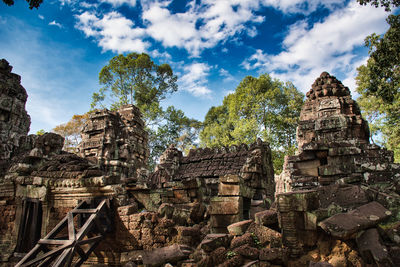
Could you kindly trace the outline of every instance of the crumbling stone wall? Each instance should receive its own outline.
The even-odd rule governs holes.
[[[5,59],[1,59],[0,62],[0,179],[2,179],[8,166],[10,160],[16,152],[22,141],[21,138],[25,137],[29,131],[30,123],[30,118],[25,109],[25,104],[27,100],[27,95],[26,91],[21,84],[21,78],[19,75],[12,73],[12,67]]]
[[[155,211],[163,203],[175,204],[173,213],[180,214],[186,214],[189,220],[185,220],[189,225],[207,219],[210,215],[210,222],[214,232],[227,232],[226,226],[234,222],[249,218],[258,209],[268,207],[273,201],[275,186],[273,178],[273,171],[270,148],[268,144],[259,140],[250,146],[245,145],[215,148],[202,148],[190,150],[188,156],[183,156],[181,152],[173,146],[169,147],[160,158],[160,164],[156,166],[155,172],[151,173],[149,178],[143,177],[136,186],[128,189],[139,202],[143,203],[146,209]],[[194,215],[204,208],[208,209],[203,216]],[[176,220],[180,221],[179,216],[175,216]]]
[[[121,107],[118,111],[112,112],[106,109],[102,110],[97,110],[91,113],[82,131],[82,141],[80,144],[80,156],[86,158],[91,162],[96,164],[110,176],[115,176],[127,181],[137,180],[137,171],[146,166],[149,154],[148,145],[148,135],[144,128],[144,124],[139,109],[132,105],[126,105]]]

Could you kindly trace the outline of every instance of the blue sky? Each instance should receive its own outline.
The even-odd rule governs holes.
[[[13,72],[22,76],[22,83],[29,95],[26,107],[31,117],[31,134],[41,129],[49,131],[57,125],[66,122],[75,114],[82,114],[90,109],[91,95],[100,88],[98,81],[98,73],[108,60],[119,53],[140,52],[148,53],[158,63],[169,63],[178,76],[179,88],[177,92],[164,101],[163,105],[173,105],[181,109],[190,117],[202,120],[210,107],[221,104],[224,96],[233,91],[246,75],[256,76],[265,72],[283,81],[292,81],[298,89],[305,93],[322,71],[327,71],[336,76],[353,91],[354,97],[356,68],[365,62],[368,56],[367,50],[364,46],[364,38],[371,33],[383,34],[387,29],[386,18],[388,14],[383,9],[360,5],[354,1],[332,0],[220,0],[169,1],[135,0],[90,0],[84,1],[62,0],[45,0],[39,9],[29,10],[26,1],[16,0],[16,5],[9,7],[0,1],[0,58],[6,58],[14,68]]]

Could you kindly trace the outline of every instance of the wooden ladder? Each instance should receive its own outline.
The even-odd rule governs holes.
[[[108,199],[103,199],[96,208],[90,208],[90,200],[82,201],[59,222],[52,231],[43,238],[39,240],[37,244],[20,260],[16,266],[20,267],[25,266],[79,266],[86,260],[105,236],[106,232],[112,227],[109,209],[110,204]],[[59,236],[57,235],[67,232],[69,236]],[[74,216],[78,216],[75,221]]]

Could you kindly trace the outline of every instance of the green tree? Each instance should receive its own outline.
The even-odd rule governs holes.
[[[296,129],[301,108],[303,103],[304,95],[297,90],[292,83],[284,83],[276,79],[272,79],[268,74],[264,74],[257,78],[250,76],[245,77],[233,93],[225,97],[221,106],[211,108],[206,115],[204,122],[204,127],[200,135],[201,144],[207,146],[231,145],[243,143],[249,144],[255,142],[258,137],[269,142],[273,152],[274,168],[278,173],[282,168],[284,155],[293,153],[296,147]]]
[[[150,168],[154,167],[160,155],[170,144],[175,143],[181,150],[186,150],[195,143],[201,123],[185,116],[182,110],[178,110],[171,106],[164,110],[160,104],[167,96],[177,90],[177,76],[173,74],[172,68],[167,64],[163,64],[159,65],[155,64],[147,54],[130,53],[126,55],[120,55],[113,57],[105,67],[104,66],[99,75],[99,83],[104,86],[92,96],[93,101],[91,105],[92,108],[98,106],[116,109],[122,105],[127,104],[134,104],[139,108],[143,116],[149,136],[150,155],[149,164]],[[103,104],[108,101],[109,104]]]
[[[400,0],[356,0],[361,4],[359,5],[364,5],[371,4],[372,6],[379,7],[379,6],[384,7],[386,11],[391,11],[391,6],[394,7],[398,7],[400,4]]]
[[[119,55],[112,58],[107,65],[103,67],[99,74],[99,83],[104,86],[96,93],[92,96],[93,101],[91,105],[92,108],[99,104],[104,108],[103,101],[111,97],[110,108],[115,109],[124,104],[133,104],[139,107],[142,111],[146,111],[155,105],[159,104],[161,100],[165,99],[168,94],[177,91],[177,76],[173,74],[171,67],[167,64],[163,64],[159,65],[155,64],[147,54],[130,53],[126,55]]]
[[[375,96],[382,99],[386,103],[392,103],[400,93],[400,15],[390,15],[387,20],[390,26],[387,32],[382,37],[375,34],[368,36],[365,41],[365,45],[369,48],[369,53],[370,57],[367,62],[367,65],[360,67],[359,72],[362,71],[363,75],[359,80],[359,85],[367,94]]]
[[[365,65],[360,66],[357,70],[358,74],[356,78],[357,86],[357,90],[360,95],[358,101],[364,116],[370,121],[372,136],[372,140],[395,152],[395,161],[400,163],[400,15],[390,15],[387,20],[390,26],[388,30],[384,35],[380,36],[373,34],[366,38],[365,43],[369,50],[370,57]]]
[[[157,128],[149,131],[150,163],[149,164],[152,169],[160,156],[170,144],[175,144],[177,148],[184,152],[188,152],[194,145],[201,127],[201,122],[187,117],[182,110],[177,109],[170,105],[162,114],[162,118],[163,122],[159,124]]]
[[[40,135],[38,136],[45,134],[46,133],[44,129],[41,129],[37,131],[36,134],[36,135]]]
[[[28,1],[29,7],[30,9],[37,8],[38,8],[43,1],[44,0],[26,0],[27,3]],[[6,5],[10,6],[14,5],[14,0],[3,0],[3,1]]]

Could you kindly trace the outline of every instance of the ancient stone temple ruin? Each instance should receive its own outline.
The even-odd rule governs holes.
[[[283,171],[276,181],[277,197],[277,204],[282,230],[284,244],[289,248],[289,254],[293,256],[301,255],[309,248],[315,247],[320,236],[317,230],[322,229],[327,233],[335,238],[345,240],[354,238],[358,234],[360,239],[368,238],[368,242],[377,242],[381,244],[374,232],[374,239],[369,239],[371,234],[363,231],[376,231],[377,224],[391,215],[393,221],[399,220],[400,211],[400,200],[398,184],[400,180],[400,164],[393,164],[393,152],[387,150],[369,142],[369,130],[367,122],[362,118],[357,104],[351,97],[349,89],[334,77],[325,72],[314,82],[311,89],[307,94],[307,98],[301,112],[299,125],[297,129],[298,155],[286,157]],[[389,266],[394,263],[389,260],[387,249],[380,245],[374,252],[367,249],[363,253],[372,253],[373,259],[368,259],[367,263]],[[364,249],[358,239],[356,240],[360,250]],[[374,254],[384,253],[379,256]]]
[[[393,153],[369,143],[368,124],[361,116],[357,103],[351,98],[349,89],[329,73],[322,73],[312,86],[302,110],[297,133],[298,154],[286,157],[283,173],[274,179],[270,147],[259,139],[254,144],[226,147],[192,149],[186,156],[173,145],[166,149],[153,172],[147,170],[148,150],[148,138],[140,112],[135,106],[127,105],[115,111],[96,110],[91,113],[82,130],[82,139],[78,155],[62,151],[64,139],[58,134],[28,135],[30,120],[25,109],[27,95],[18,75],[12,73],[8,61],[2,60],[0,64],[0,142],[0,266],[91,266],[254,266],[400,266],[400,198],[399,193],[400,165],[393,163]]]
[[[144,123],[141,118],[140,111],[135,106],[127,105],[120,108],[117,112],[113,112],[106,110],[96,110],[89,115],[89,118],[82,131],[82,141],[80,144],[80,156],[87,159],[91,162],[100,166],[108,175],[117,176],[123,179],[136,176],[137,171],[145,167],[149,154],[147,142],[148,140],[147,133],[144,129]]]

